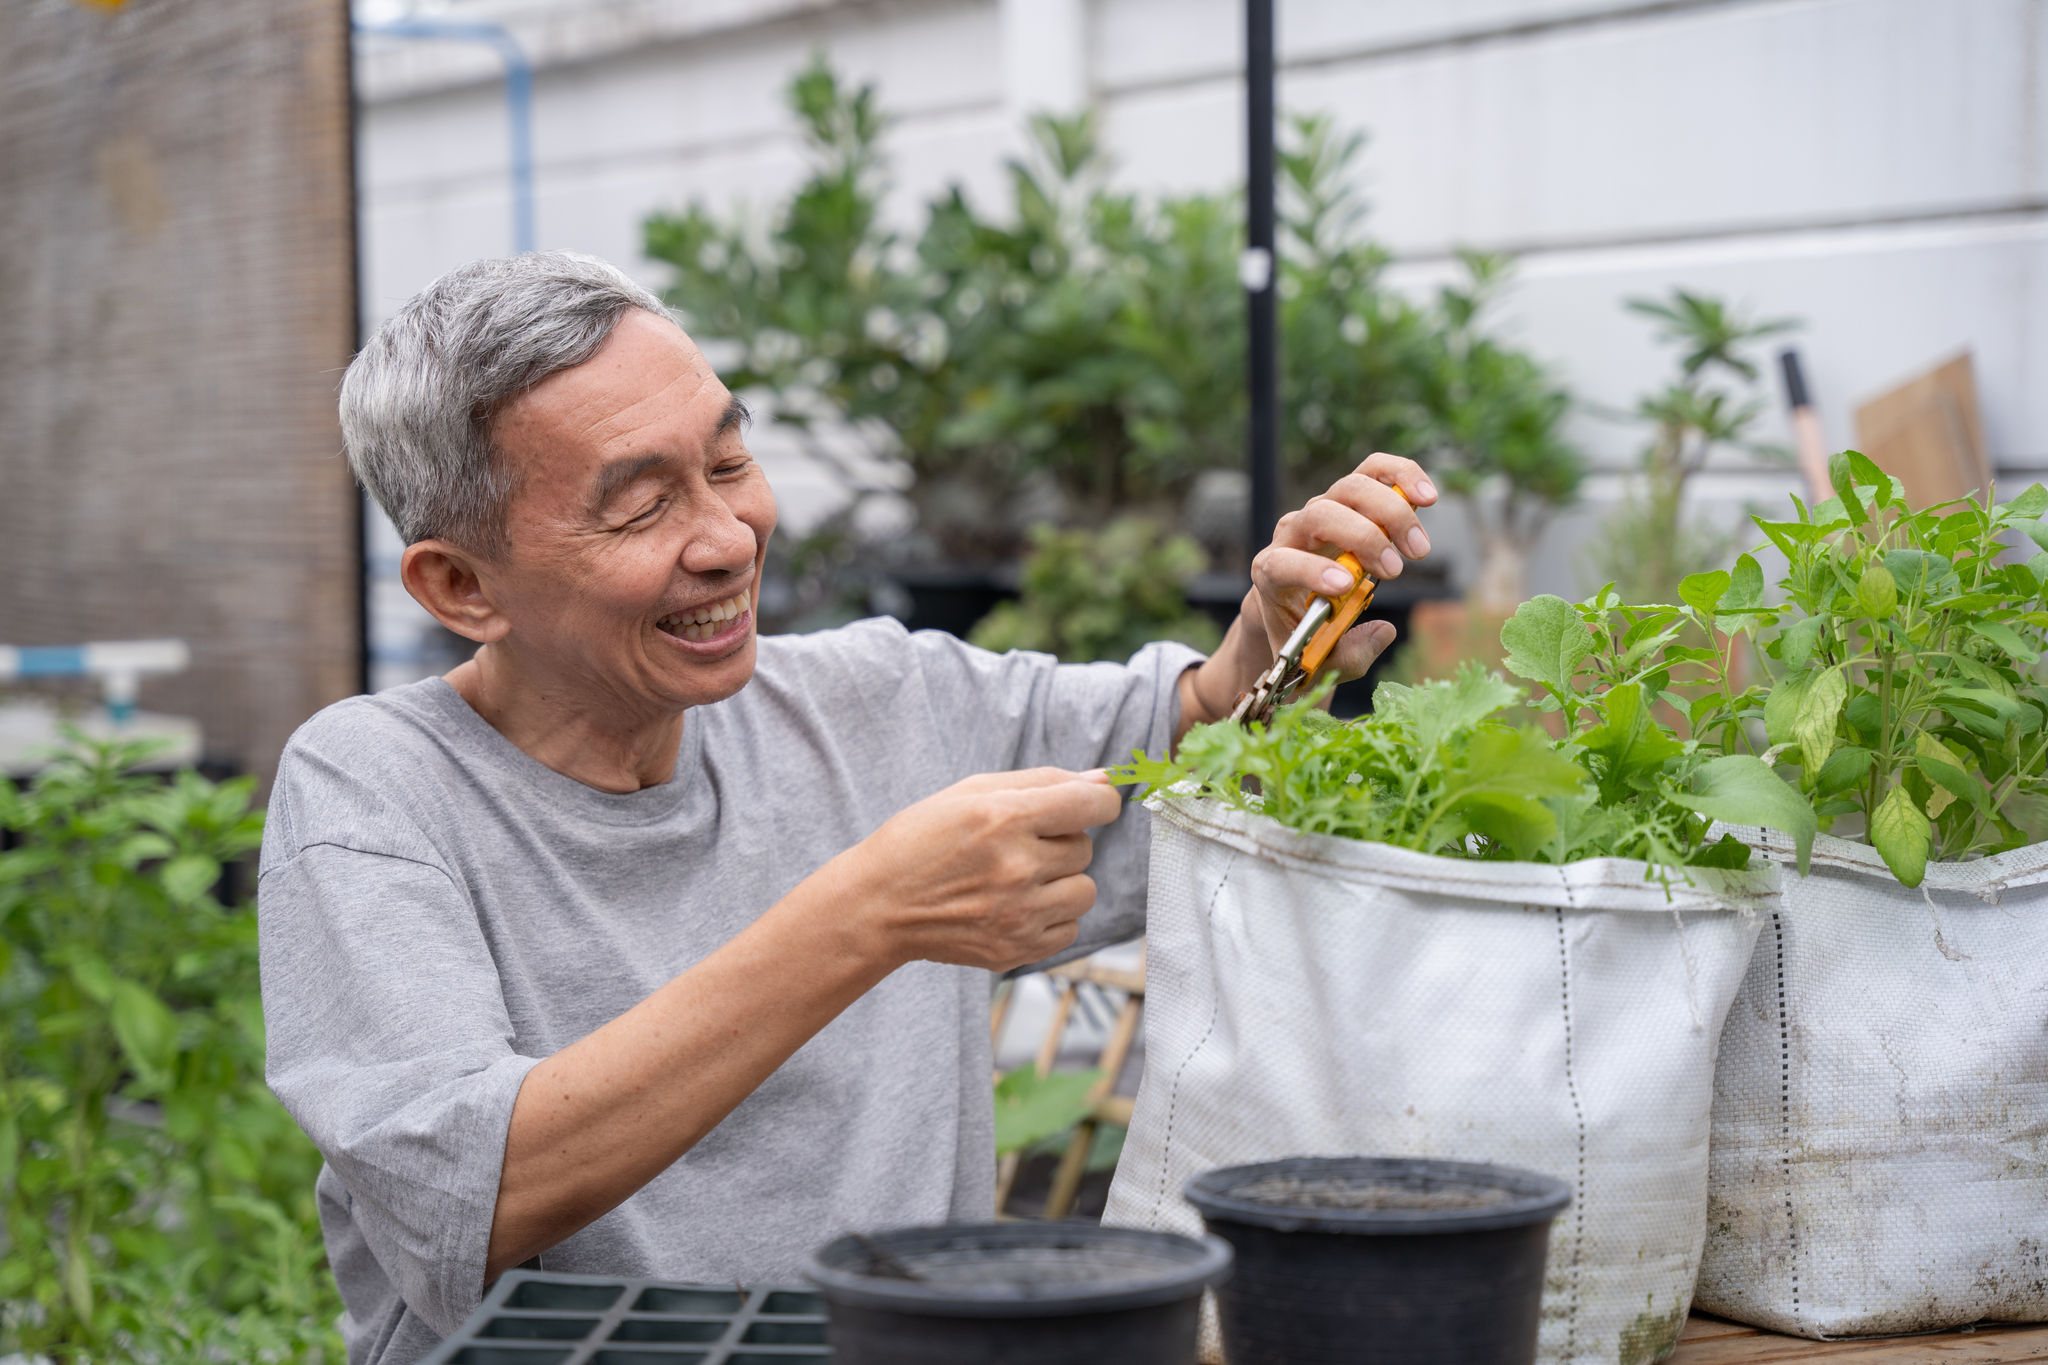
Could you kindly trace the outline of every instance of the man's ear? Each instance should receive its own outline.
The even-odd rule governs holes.
[[[441,539],[426,539],[408,546],[401,557],[400,577],[408,593],[451,632],[481,644],[495,643],[509,631],[510,625],[492,601],[480,556]]]

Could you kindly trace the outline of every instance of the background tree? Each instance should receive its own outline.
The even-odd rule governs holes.
[[[1631,299],[1626,307],[1655,320],[1657,338],[1679,349],[1679,375],[1665,387],[1642,397],[1633,415],[1650,426],[1653,435],[1641,458],[1641,476],[1610,520],[1591,558],[1599,577],[1616,584],[1626,599],[1639,602],[1674,602],[1679,581],[1690,573],[1715,568],[1734,548],[1734,531],[1705,526],[1685,515],[1685,487],[1717,451],[1728,447],[1782,462],[1787,456],[1781,448],[1750,435],[1766,404],[1758,390],[1759,370],[1747,351],[1756,342],[1797,328],[1796,319],[1753,322],[1718,299],[1675,287],[1667,300]]]

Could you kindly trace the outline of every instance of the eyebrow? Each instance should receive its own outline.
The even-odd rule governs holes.
[[[661,453],[652,453],[607,464],[599,471],[592,490],[589,506],[594,510],[602,510],[622,491],[650,470],[671,463],[671,456]],[[752,412],[738,396],[729,396],[715,428],[706,442],[707,446],[715,444],[728,432],[752,421]]]

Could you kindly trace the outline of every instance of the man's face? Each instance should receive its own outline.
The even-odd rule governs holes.
[[[742,410],[683,331],[637,308],[625,315],[601,350],[587,362],[551,376],[506,407],[493,426],[494,441],[518,480],[507,516],[508,549],[484,569],[492,601],[509,627],[502,645],[547,676],[570,678],[639,712],[669,712],[730,697],[750,679],[755,663],[755,611],[766,545],[776,523],[775,498],[741,437]]]

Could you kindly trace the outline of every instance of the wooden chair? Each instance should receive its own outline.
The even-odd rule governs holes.
[[[1088,1095],[1090,1113],[1077,1126],[1054,1173],[1043,1216],[1048,1219],[1062,1218],[1072,1212],[1086,1169],[1087,1157],[1099,1128],[1105,1123],[1128,1127],[1134,1099],[1115,1093],[1116,1082],[1128,1059],[1142,1020],[1145,980],[1143,962],[1134,970],[1101,965],[1091,957],[1051,968],[1043,974],[1058,986],[1052,1017],[1036,1053],[1034,1066],[1041,1077],[1052,1071],[1084,984],[1122,995],[1095,1066],[1103,1073]],[[1022,1152],[1011,1152],[999,1160],[996,1197],[998,1217],[1009,1201],[1022,1159]],[[992,1040],[998,1044],[1019,982],[1006,982],[991,1005]]]

